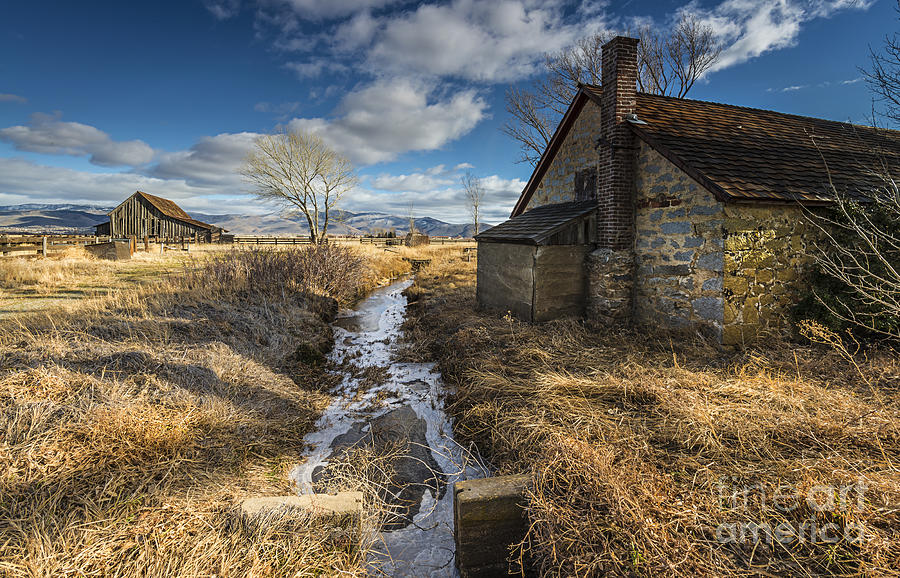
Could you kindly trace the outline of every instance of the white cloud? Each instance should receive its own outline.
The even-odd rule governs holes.
[[[317,132],[332,146],[358,164],[371,164],[391,160],[404,152],[435,150],[471,131],[484,117],[488,104],[473,90],[463,90],[443,99],[433,99],[434,90],[419,82],[398,79],[378,81],[358,91],[347,93],[336,110],[336,118],[295,118],[288,123],[289,129]]]
[[[505,82],[529,76],[537,70],[546,53],[560,50],[580,37],[603,28],[601,17],[579,18],[567,23],[563,18],[563,11],[553,2],[539,2],[524,0],[455,0],[447,5],[429,4],[420,5],[415,11],[383,20],[368,56],[368,64],[389,71],[413,71],[420,74],[455,77],[484,82]]]
[[[397,175],[382,174],[364,182],[364,186],[345,197],[345,209],[355,212],[379,212],[406,216],[410,202],[417,217],[431,216],[446,222],[465,223],[470,220],[464,193],[459,182],[460,170],[455,167],[451,171],[440,165],[420,172]],[[485,190],[482,220],[495,224],[507,219],[526,182],[520,179],[507,179],[495,175],[480,178]]]
[[[216,19],[221,20],[229,19],[237,15],[240,9],[240,0],[204,0],[204,5],[207,9]]]
[[[188,150],[160,154],[158,163],[148,169],[145,173],[153,177],[168,179],[180,179],[193,186],[218,187],[227,187],[233,192],[241,189],[242,183],[238,170],[244,159],[253,146],[255,139],[259,137],[259,133],[244,132],[240,133],[225,133],[209,137],[203,137]]]
[[[289,66],[304,78],[318,75],[327,70],[356,69],[365,74],[440,77],[450,77],[491,83],[506,82],[527,77],[539,70],[546,53],[558,51],[583,36],[605,29],[603,3],[593,3],[592,9],[585,9],[583,2],[574,9],[559,0],[452,0],[448,2],[419,3],[412,10],[377,13],[372,11],[388,2],[331,2],[326,5],[305,0],[281,1],[274,4],[283,8],[288,3],[294,8],[286,15],[274,16],[265,10],[260,11],[258,23],[279,30],[274,46],[281,51],[308,54],[309,60],[294,60]],[[312,17],[310,10],[313,2],[317,9],[316,17],[328,21],[319,32],[311,32],[301,25],[300,16]]]
[[[347,52],[368,46],[372,41],[378,29],[379,25],[378,21],[373,17],[369,11],[363,11],[356,14],[351,18],[341,23],[337,28],[334,35],[334,43],[338,51]]]
[[[0,93],[0,102],[9,102],[20,103],[22,104],[27,103],[27,99],[19,95],[7,93]]]
[[[22,196],[34,202],[39,200],[51,202],[55,201],[96,203],[105,205],[119,202],[135,190],[158,191],[168,197],[176,199],[184,198],[198,192],[182,182],[166,181],[133,173],[121,173],[117,172],[97,173],[42,165],[16,158],[0,158],[0,193],[10,196]]]
[[[288,8],[300,18],[316,21],[329,20],[337,18],[346,17],[364,10],[378,9],[395,4],[401,3],[405,0],[330,0],[326,1],[318,0],[264,0],[261,4],[273,7]]]
[[[22,159],[0,157],[0,205],[38,202],[86,204],[102,206],[113,206],[138,189],[175,200],[186,210],[214,214],[247,214],[272,212],[276,207],[262,204],[239,188],[210,184],[192,183],[183,178],[166,178],[129,172],[90,172],[42,165]],[[403,175],[383,175],[364,181],[364,185],[349,193],[342,202],[341,208],[355,212],[379,212],[401,216],[406,215],[411,201],[417,217],[434,217],[446,222],[465,223],[470,219],[458,180],[458,171],[442,171],[443,178],[434,178],[437,167],[419,172]],[[526,181],[492,175],[481,179],[486,191],[482,213],[484,222],[497,223],[506,220]]]
[[[856,78],[844,80],[839,83],[841,85],[850,85],[858,83],[862,81],[864,79],[861,77],[856,77]]]
[[[122,141],[113,141],[108,134],[92,126],[75,122],[64,122],[57,116],[36,113],[32,116],[29,126],[19,125],[0,129],[0,141],[10,142],[17,150],[50,154],[63,154],[77,156],[89,155],[91,163],[103,166],[137,166],[150,162],[154,155],[153,149],[142,140]]]
[[[807,85],[794,85],[781,88],[770,88],[766,89],[766,92],[779,92],[783,93],[799,91],[809,87]]]
[[[713,29],[724,46],[720,59],[713,67],[711,71],[724,69],[741,63],[770,51],[795,45],[803,24],[813,19],[830,17],[840,11],[850,9],[868,9],[875,0],[726,0],[711,10],[702,8],[693,1],[679,11],[696,15]]]
[[[398,175],[382,174],[372,179],[372,184],[376,189],[397,192],[429,192],[436,189],[454,185],[458,180],[451,174],[447,173],[442,165],[424,172]]]
[[[140,190],[172,199],[190,213],[195,211],[211,214],[236,213],[240,214],[267,213],[272,211],[274,207],[262,204],[252,197],[233,190],[223,190],[217,187],[203,187],[193,186],[180,179],[164,179],[128,172],[107,172],[97,173],[43,165],[16,158],[0,158],[0,204],[5,205],[40,202],[94,205],[104,207],[114,206],[136,191]]]
[[[284,66],[296,73],[300,79],[316,77],[327,71],[334,72],[344,72],[349,70],[347,66],[334,60],[326,58],[317,58],[312,60],[303,62],[287,62]]]

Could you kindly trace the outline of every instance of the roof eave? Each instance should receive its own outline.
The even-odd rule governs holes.
[[[736,196],[731,194],[724,188],[709,178],[699,170],[683,160],[670,149],[655,139],[638,125],[628,123],[632,130],[639,138],[669,161],[712,193],[718,201],[739,204],[773,204],[777,205],[798,204],[813,206],[824,206],[832,203],[826,199],[807,199],[803,198],[783,199],[770,197],[764,198],[750,198],[743,196]]]

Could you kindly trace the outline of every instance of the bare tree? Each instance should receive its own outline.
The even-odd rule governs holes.
[[[407,207],[407,215],[409,227],[409,234],[413,236],[416,232],[414,202],[410,201]]]
[[[506,108],[513,118],[503,126],[504,132],[519,142],[522,153],[521,161],[536,164],[551,139],[555,127],[573,99],[579,83],[601,84],[602,46],[614,36],[610,33],[600,33],[579,40],[575,45],[559,53],[547,56],[545,61],[546,75],[536,82],[532,90],[511,87],[506,94]],[[721,50],[712,29],[692,15],[684,14],[667,36],[648,25],[637,31],[640,41],[638,48],[638,89],[644,92],[684,98],[695,84],[718,60]]]
[[[344,194],[356,186],[357,180],[354,169],[350,161],[327,146],[318,135],[300,132],[285,132],[258,137],[254,149],[249,153],[240,172],[251,185],[257,197],[267,201],[275,201],[283,205],[287,211],[301,214],[306,218],[312,243],[320,243],[325,241],[333,210]]]
[[[479,233],[480,222],[479,219],[479,211],[484,195],[484,188],[481,179],[477,178],[471,171],[468,171],[462,176],[461,181],[466,198],[466,203],[474,222],[474,226],[475,236]]]
[[[896,33],[891,36],[885,37],[882,53],[870,48],[870,57],[871,69],[861,71],[876,99],[885,104],[884,115],[895,123],[900,123],[900,36]],[[898,0],[898,11],[900,11],[900,0]]]
[[[876,191],[849,191],[852,195],[838,190],[830,182],[833,204],[822,211],[809,211],[810,221],[818,230],[821,238],[813,252],[819,275],[813,277],[813,292],[818,311],[809,311],[833,326],[853,327],[873,336],[900,339],[900,186],[894,176],[898,169],[895,158],[873,149],[873,165],[870,170],[884,184]],[[884,115],[895,122],[900,122],[900,37],[896,35],[886,38],[883,52],[871,51],[871,69],[863,72],[874,95],[885,104]]]

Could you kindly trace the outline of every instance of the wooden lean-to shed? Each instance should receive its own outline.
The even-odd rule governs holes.
[[[595,241],[597,204],[594,200],[562,203],[534,208],[478,235],[477,298],[480,306],[489,309],[509,312],[522,320],[539,322],[562,317],[583,315],[587,299],[587,278],[585,270],[585,260]]]

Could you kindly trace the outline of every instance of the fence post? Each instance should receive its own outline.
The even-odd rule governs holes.
[[[144,245],[144,251],[149,253],[149,237],[145,234],[143,239]]]
[[[42,243],[41,254],[45,257],[49,256],[48,255],[48,240],[46,236],[42,237]]]

